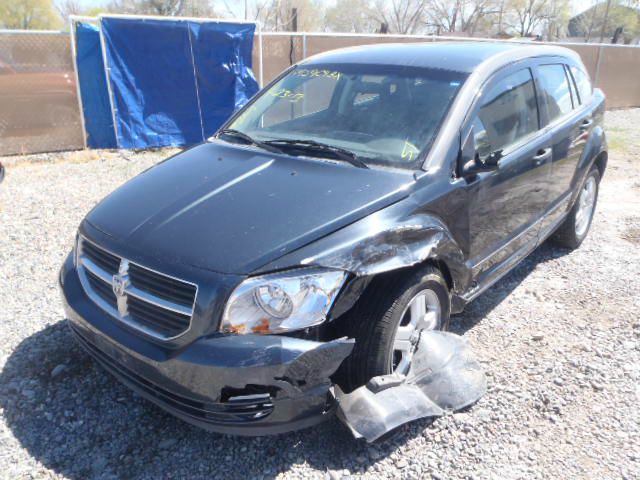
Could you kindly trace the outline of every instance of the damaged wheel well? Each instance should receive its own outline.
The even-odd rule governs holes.
[[[421,271],[430,266],[438,269],[441,273],[446,283],[450,296],[455,285],[450,268],[444,260],[436,258],[430,258],[421,263],[365,277],[354,277],[346,286],[338,298],[330,315],[333,323],[338,324],[342,319],[355,305],[360,299],[369,294],[371,288],[372,282],[389,281],[411,276],[417,271]]]
[[[422,262],[414,265],[375,275],[376,279],[380,278],[403,277],[408,277],[419,271],[425,270],[429,266],[433,267],[439,270],[445,279],[449,292],[452,291],[454,284],[453,278],[450,269],[444,260],[436,258],[430,258]]]
[[[372,376],[388,373],[389,357],[396,327],[402,319],[411,298],[423,289],[430,289],[439,299],[438,328],[447,329],[449,319],[451,291],[439,262],[434,258],[419,264],[371,276],[351,308],[328,325],[330,338],[346,337],[355,339],[354,350],[341,366],[332,378],[345,392],[364,384]]]
[[[594,161],[594,165],[597,167],[601,178],[604,176],[604,172],[605,172],[608,160],[608,154],[605,150],[596,157]]]

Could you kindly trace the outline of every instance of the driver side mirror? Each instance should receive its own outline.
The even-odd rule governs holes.
[[[466,138],[462,144],[460,154],[461,175],[464,177],[470,177],[482,172],[494,171],[499,168],[499,162],[502,157],[502,150],[497,150],[490,153],[490,147],[485,130],[476,134],[474,127],[471,127]]]

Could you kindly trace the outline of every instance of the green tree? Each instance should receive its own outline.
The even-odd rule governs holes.
[[[61,22],[59,17],[56,13],[52,0],[0,0],[0,27],[11,29],[53,29],[61,27]]]
[[[626,42],[640,35],[640,13],[637,9],[625,6],[622,3],[613,5],[613,1],[609,14],[604,31],[605,35],[604,42],[611,41],[615,31],[618,28],[622,28],[623,36]],[[603,18],[596,26],[596,31],[601,32],[604,20]]]
[[[609,8],[607,13],[607,1],[602,1],[597,3],[590,8],[572,18],[569,22],[569,32],[572,37],[583,37],[586,42],[599,41],[601,35],[604,42],[611,41],[617,28],[622,28],[622,36],[626,44],[640,35],[640,2],[628,0],[612,0],[609,4]]]

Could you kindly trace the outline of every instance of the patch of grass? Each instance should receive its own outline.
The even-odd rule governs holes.
[[[622,153],[626,152],[628,148],[628,142],[624,136],[620,135],[615,132],[608,131],[607,133],[609,134],[607,138],[608,146],[610,150]]]

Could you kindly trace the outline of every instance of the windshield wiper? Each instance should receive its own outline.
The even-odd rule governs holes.
[[[297,139],[290,140],[288,139],[275,139],[262,142],[270,146],[283,147],[290,147],[295,150],[310,151],[332,154],[335,159],[342,160],[347,162],[359,168],[369,168],[365,162],[359,159],[355,153],[347,149],[318,142],[313,140]]]
[[[243,132],[238,130],[229,128],[225,128],[218,133],[218,136],[225,135],[235,137],[240,139],[244,141],[249,145],[253,145],[273,153],[282,153],[281,149],[277,148],[277,146],[272,146],[264,142],[255,139]]]

